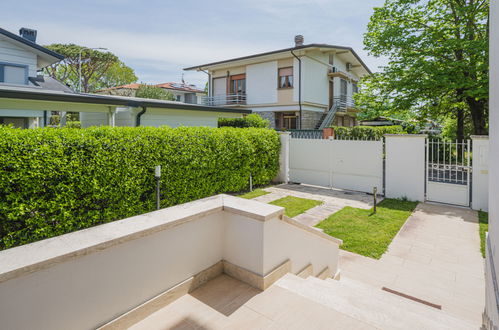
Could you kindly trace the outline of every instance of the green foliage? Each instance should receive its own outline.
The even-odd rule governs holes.
[[[159,87],[151,85],[143,84],[137,89],[135,96],[139,98],[157,99],[162,100],[168,100],[172,101],[176,99],[175,98],[174,96],[171,92]]]
[[[81,51],[81,92],[93,92],[103,88],[132,83],[138,79],[135,75],[134,71],[118,59],[118,57],[110,52],[86,48],[75,44],[52,44],[45,47],[58,53],[65,56],[65,59],[49,66],[44,69],[47,74],[67,84],[77,91],[79,85],[78,81],[79,77],[80,56]]]
[[[256,189],[254,190],[238,196],[239,197],[247,199],[251,199],[268,194],[270,193],[261,189]]]
[[[167,207],[224,192],[238,192],[248,188],[248,179],[251,172],[255,186],[268,184],[278,172],[280,144],[278,134],[273,130],[250,128],[244,130],[232,128],[182,127],[178,128],[128,127],[106,127],[83,129],[57,129],[23,130],[0,126],[0,250],[19,245],[155,210],[155,188],[154,165],[162,165],[161,191],[162,195],[161,207]]]
[[[300,198],[292,196],[286,196],[286,197],[270,202],[269,204],[280,206],[285,208],[285,215],[289,217],[294,217],[316,206],[323,204],[322,201]]]
[[[381,140],[385,134],[405,134],[403,127],[398,125],[392,126],[365,126],[343,127],[333,126],[335,137],[338,139],[350,139],[373,140]]]
[[[479,211],[478,213],[479,221],[479,232],[481,244],[481,250],[482,256],[484,259],[486,255],[485,251],[486,245],[486,232],[488,232],[488,213],[483,211]]]
[[[357,105],[365,107],[377,115],[390,115],[407,112],[420,119],[440,119],[461,109],[461,104],[466,105],[466,114],[474,126],[474,134],[486,134],[486,126],[488,106],[488,24],[489,0],[480,1],[468,0],[385,0],[384,6],[374,9],[364,39],[365,48],[372,56],[388,58],[389,62],[382,72],[363,78],[360,91],[356,97]]]
[[[232,127],[245,128],[250,127],[265,128],[269,128],[270,124],[269,120],[263,118],[257,114],[251,114],[241,118],[219,118],[218,123],[218,127]]]
[[[457,119],[452,116],[447,116],[443,122],[441,136],[443,139],[450,140],[454,140],[458,139],[457,132]],[[470,120],[465,120],[464,125],[464,134],[463,139],[469,139],[472,134],[473,136],[473,126]]]
[[[418,204],[418,202],[414,202],[395,199],[385,199],[377,205],[377,212],[375,213],[371,210],[362,209],[350,207],[346,207],[335,213],[317,225],[316,227],[323,229],[325,233],[343,240],[342,249],[369,257],[379,259],[386,251],[389,245],[397,233]]]

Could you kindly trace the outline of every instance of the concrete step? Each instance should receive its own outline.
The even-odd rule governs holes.
[[[442,311],[393,294],[381,290],[357,281],[349,279],[343,279],[339,281],[329,280],[323,280],[313,277],[303,279],[289,273],[274,284],[316,302],[369,324],[382,329],[470,329],[474,326],[464,321],[453,317]]]

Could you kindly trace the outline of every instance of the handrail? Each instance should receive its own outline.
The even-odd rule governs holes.
[[[202,104],[205,105],[212,106],[225,105],[242,104],[246,104],[246,101],[247,97],[245,93],[238,93],[234,94],[221,94],[213,96],[203,96],[201,100]]]
[[[326,116],[319,127],[321,130],[325,128],[330,126],[333,121],[335,116],[337,112],[346,112],[347,108],[356,106],[355,105],[355,103],[352,97],[349,97],[345,95],[343,95],[339,97],[335,97],[333,100],[333,104]]]

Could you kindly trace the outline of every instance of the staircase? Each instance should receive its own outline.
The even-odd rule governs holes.
[[[385,291],[355,280],[344,278],[338,281],[329,278],[324,280],[310,276],[305,279],[292,274],[287,274],[273,285],[287,290],[302,297],[357,320],[363,324],[367,324],[375,328],[384,329],[473,329],[473,325],[447,314],[443,311]]]
[[[321,130],[327,127],[330,127],[334,119],[337,112],[340,111],[342,112],[346,110],[348,106],[353,106],[353,101],[350,100],[344,97],[339,97],[341,98],[334,98],[333,103],[331,107],[328,112],[326,112],[322,115],[315,128]]]

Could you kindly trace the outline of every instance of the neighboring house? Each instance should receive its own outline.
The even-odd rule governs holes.
[[[65,57],[35,43],[36,39],[37,31],[25,28],[21,28],[19,32],[20,36],[0,28],[0,86],[23,87],[30,88],[34,90],[50,90],[73,93],[71,89],[55,79],[39,75],[38,72],[45,67],[62,60]],[[4,103],[0,103],[0,124],[12,125],[21,128],[30,128],[43,127],[47,125],[50,115],[49,108],[41,109],[43,110],[30,108],[21,109],[6,107]]]
[[[164,83],[153,85],[154,86],[162,88],[170,92],[174,95],[176,101],[191,104],[200,104],[201,97],[205,95],[204,91],[199,89],[194,85],[182,83],[167,82],[169,83]],[[116,95],[125,96],[134,96],[141,84],[137,83],[133,83],[131,84],[125,85],[108,88],[103,90],[97,91],[98,94]]]
[[[303,36],[295,36],[295,47],[206,64],[187,68],[185,70],[207,71],[209,78],[208,96],[203,99],[204,104],[209,105],[237,107],[250,109],[271,121],[272,126],[278,129],[313,129],[326,127],[332,124],[340,126],[357,126],[356,113],[360,111],[355,106],[351,95],[357,92],[357,83],[360,78],[371,73],[369,69],[351,47],[322,44],[313,44],[303,45]]]

